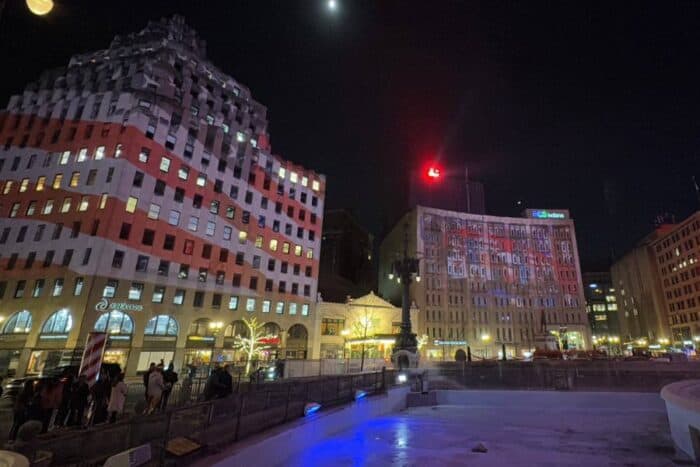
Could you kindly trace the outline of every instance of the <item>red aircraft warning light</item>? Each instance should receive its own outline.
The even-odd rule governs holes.
[[[441,172],[439,167],[434,166],[430,166],[427,171],[427,176],[431,179],[436,180],[441,177]]]

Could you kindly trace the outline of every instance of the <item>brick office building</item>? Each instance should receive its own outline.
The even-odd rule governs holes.
[[[75,360],[90,330],[110,332],[106,359],[122,364],[129,376],[146,367],[150,361],[173,360],[177,368],[238,360],[231,347],[234,336],[242,332],[241,317],[254,316],[265,323],[273,344],[269,354],[290,358],[306,358],[314,335],[312,309],[316,298],[325,177],[272,154],[267,131],[266,108],[252,98],[249,90],[207,61],[204,42],[178,17],[151,23],[139,33],[115,37],[108,49],[74,56],[66,67],[48,71],[12,98],[0,117],[0,318],[0,373],[34,373]]]

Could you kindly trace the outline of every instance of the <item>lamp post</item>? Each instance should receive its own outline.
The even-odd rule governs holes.
[[[408,224],[405,224],[403,256],[392,263],[392,267],[389,279],[396,277],[397,282],[402,286],[402,318],[399,335],[396,338],[394,349],[394,355],[400,369],[410,365],[410,359],[416,361],[417,357],[418,342],[415,333],[412,332],[412,328],[410,314],[410,285],[414,279],[418,282],[420,281],[419,268],[419,259],[408,256]],[[406,356],[406,351],[413,357]],[[407,357],[409,362],[405,362]]]

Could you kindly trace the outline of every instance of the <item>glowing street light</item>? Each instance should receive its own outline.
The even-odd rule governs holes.
[[[338,0],[328,0],[327,2],[327,6],[328,10],[332,11],[336,11],[338,6],[337,1]]]
[[[53,8],[54,4],[53,0],[26,0],[26,4],[29,10],[34,14],[39,16],[43,16],[49,13]]]
[[[440,168],[433,166],[432,166],[428,168],[427,175],[430,179],[436,180],[441,177],[441,172]]]

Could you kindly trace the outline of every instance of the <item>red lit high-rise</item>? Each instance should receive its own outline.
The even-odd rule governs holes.
[[[266,325],[270,357],[306,358],[313,332],[312,305],[316,297],[325,177],[272,154],[264,106],[252,99],[250,90],[207,61],[204,42],[179,17],[152,23],[136,35],[117,36],[106,50],[74,56],[66,67],[48,71],[11,99],[0,117],[0,317],[0,373],[35,373],[72,361],[91,330],[106,331],[110,336],[106,360],[120,363],[130,376],[159,360],[205,368],[214,363],[239,360],[231,348],[236,334],[243,334],[241,318],[254,316]]]

